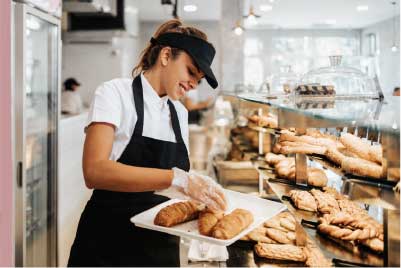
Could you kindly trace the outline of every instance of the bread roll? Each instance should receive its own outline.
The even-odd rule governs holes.
[[[163,208],[158,212],[154,220],[154,224],[160,226],[169,227],[185,222],[198,218],[199,213],[204,207],[204,205],[200,205],[198,202],[192,201],[186,201],[184,202],[178,202]]]
[[[212,230],[212,237],[220,239],[230,239],[238,234],[249,226],[253,221],[253,217],[252,213],[246,210],[242,209],[235,209],[233,212],[225,216],[216,224]]]
[[[198,225],[199,233],[203,235],[209,236],[210,235],[213,228],[217,223],[219,220],[223,218],[224,214],[222,211],[213,211],[208,209],[201,212],[200,212],[198,221]]]
[[[284,160],[286,157],[284,155],[278,154],[279,155],[270,152],[265,155],[266,162],[271,165],[275,165],[276,164],[282,160]]]

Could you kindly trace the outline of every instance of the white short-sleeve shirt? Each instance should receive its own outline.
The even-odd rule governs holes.
[[[103,122],[111,124],[115,126],[114,140],[111,153],[109,159],[116,161],[121,155],[131,139],[137,120],[137,115],[133,96],[132,85],[133,80],[126,78],[119,78],[105,82],[97,88],[89,113],[88,120],[86,126],[88,126],[93,122]],[[175,134],[172,127],[169,107],[167,102],[168,96],[160,97],[141,73],[141,80],[143,89],[144,109],[144,117],[143,136],[165,141],[176,142]],[[178,101],[171,100],[176,109],[183,139],[189,153],[188,140],[188,113],[185,107]]]

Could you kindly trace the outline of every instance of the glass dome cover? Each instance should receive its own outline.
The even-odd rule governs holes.
[[[359,70],[352,67],[341,65],[342,56],[330,56],[330,66],[316,69],[310,71],[303,76],[299,85],[311,85],[333,87],[336,95],[345,97],[350,96],[360,96],[374,98],[379,97],[378,89],[374,80]]]

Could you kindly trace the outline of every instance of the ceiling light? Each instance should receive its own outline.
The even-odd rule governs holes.
[[[270,0],[270,3],[273,3],[274,1],[275,0]]]
[[[238,20],[236,23],[235,27],[233,29],[234,33],[239,36],[240,35],[242,35],[244,31],[244,29],[241,25],[240,21]]]
[[[370,8],[366,5],[358,5],[356,8],[356,9],[358,12],[365,11],[366,11]]]
[[[391,48],[392,53],[393,52],[397,52],[398,51],[398,47],[395,45],[394,44]]]
[[[325,24],[332,25],[336,24],[336,20],[332,19],[327,19],[329,20],[325,20]]]
[[[267,4],[262,4],[264,5],[260,5],[260,9],[262,12],[266,12],[271,11],[273,7],[272,6]]]
[[[185,12],[193,12],[197,11],[197,6],[193,4],[187,4],[189,5],[185,5],[183,8]]]

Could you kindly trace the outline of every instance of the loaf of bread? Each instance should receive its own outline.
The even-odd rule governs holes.
[[[258,243],[255,247],[255,251],[258,256],[270,259],[282,260],[286,260],[302,262],[306,261],[306,255],[303,248],[292,245],[267,244],[263,243]]]
[[[369,144],[369,142],[363,140],[358,137],[348,133],[344,133],[341,137],[340,140],[349,151],[354,154],[358,157],[366,160],[380,164],[382,163],[382,147],[379,145],[375,145],[373,146]]]
[[[362,176],[366,176],[374,178],[380,178],[384,177],[384,170],[382,166],[370,161],[364,159],[351,157],[344,157],[341,164],[342,169],[347,172],[355,175]]]
[[[326,152],[326,146],[312,145],[305,143],[300,142],[282,141],[284,142],[280,142],[281,147],[280,149],[280,153],[285,154],[301,153],[306,154],[315,154],[324,155]]]
[[[244,209],[236,209],[229,214],[225,216],[213,227],[212,232],[212,237],[220,239],[231,239],[249,226],[253,221],[253,217],[252,213]]]
[[[219,220],[223,218],[224,214],[222,211],[214,211],[207,209],[199,213],[198,226],[199,233],[203,235],[210,236],[212,230]]]
[[[175,203],[161,209],[157,214],[154,220],[154,224],[160,226],[169,227],[185,222],[195,219],[198,217],[200,211],[204,209],[205,206],[197,202],[193,201],[187,201]]]

